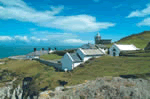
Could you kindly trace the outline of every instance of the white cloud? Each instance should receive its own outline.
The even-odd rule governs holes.
[[[55,32],[43,31],[39,31],[33,30],[35,31],[31,31],[32,34],[40,37],[42,36],[46,38],[51,40],[58,39],[58,40],[63,39],[73,38],[77,38],[78,36],[78,35],[71,33],[67,33]]]
[[[83,44],[91,42],[90,43],[93,41],[82,40],[80,39],[67,39],[63,41],[65,42],[64,43],[77,44]]]
[[[38,42],[43,41],[48,41],[48,39],[44,38],[38,38],[33,36],[29,38],[31,39],[30,40]]]
[[[57,17],[57,19],[55,19],[52,23],[48,23],[46,24],[45,22],[45,26],[49,26],[60,29],[67,30],[75,32],[88,32],[99,31],[101,29],[108,29],[106,28],[115,26],[115,24],[107,22],[96,22],[96,18],[88,15],[77,15],[75,16],[71,16],[61,17]]]
[[[85,15],[81,14],[82,15],[68,16],[61,16],[56,14],[59,14],[64,8],[64,6],[59,6],[57,7],[53,6],[49,7],[51,8],[51,10],[43,11],[38,11],[34,9],[33,8],[28,6],[26,3],[21,0],[10,0],[9,2],[5,0],[0,0],[0,4],[1,3],[6,6],[0,6],[0,19],[13,19],[18,20],[24,22],[31,22],[41,26],[52,28],[54,28],[66,30],[76,32],[93,32],[98,31],[101,29],[107,29],[107,28],[115,26],[115,24],[110,22],[97,22],[95,17],[89,15]],[[96,0],[98,1],[100,0]]]
[[[31,37],[30,39],[34,41],[40,42],[40,39],[35,37]]]
[[[92,0],[95,2],[99,2],[101,0]]]
[[[17,40],[22,41],[29,42],[29,40],[27,36],[15,36],[14,39]]]
[[[0,36],[0,41],[7,41],[5,42],[10,41],[14,41],[25,42],[30,43],[31,41],[38,42],[44,41],[48,41],[48,39],[46,38],[39,38],[32,36],[33,37],[21,36],[18,35],[13,37],[7,36]]]
[[[13,40],[13,38],[9,36],[0,36],[0,41],[8,41]]]
[[[143,21],[138,23],[137,26],[150,26],[150,17],[143,20]]]
[[[137,10],[130,13],[127,17],[127,18],[138,17],[146,17],[144,16],[150,15],[150,5],[148,3],[147,7],[142,10]]]
[[[0,41],[4,41],[7,42],[9,41],[13,43],[19,43],[34,44],[51,44],[55,45],[59,44],[57,45],[61,44],[60,45],[64,44],[79,45],[89,43],[95,43],[91,40],[81,40],[77,35],[69,33],[54,33],[56,34],[51,34],[47,35],[46,33],[47,37],[46,35],[45,37],[45,33],[43,38],[41,35],[44,35],[42,34],[38,36],[40,37],[34,36],[30,36],[32,37],[26,36],[21,36],[19,35],[11,37],[9,36],[0,36]]]

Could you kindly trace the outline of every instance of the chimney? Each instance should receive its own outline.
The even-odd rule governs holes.
[[[34,52],[36,52],[36,48],[34,48]]]

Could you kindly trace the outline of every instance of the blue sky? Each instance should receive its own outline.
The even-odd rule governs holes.
[[[8,0],[10,1],[4,0],[0,0],[0,44],[17,45],[75,45],[79,45],[90,42],[90,43],[94,43],[94,37],[99,31],[103,39],[112,39],[112,41],[116,41],[124,37],[132,34],[139,33],[146,30],[150,30],[150,4],[149,0]]]

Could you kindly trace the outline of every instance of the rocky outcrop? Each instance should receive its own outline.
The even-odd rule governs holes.
[[[14,82],[16,79],[16,77],[13,81],[9,82],[6,82],[4,86],[0,88],[0,99],[38,99],[38,93],[35,94],[35,90],[32,90],[35,88],[32,88],[31,81],[32,83],[32,78],[30,77],[26,77],[22,82],[22,84],[19,84],[15,89],[14,86]]]
[[[13,88],[13,83],[16,79],[15,77],[14,80],[10,82],[6,82],[4,86],[0,88],[0,99],[22,99],[22,95],[23,91],[21,87],[20,86],[19,84],[17,88]]]
[[[41,93],[39,99],[150,99],[150,82],[149,80],[139,79],[125,79],[118,77],[113,77],[115,78],[109,77],[105,77],[103,78],[99,78],[95,80],[91,81],[87,81],[86,83],[77,85],[75,86],[71,86],[65,87],[63,90],[62,87],[56,89],[61,89],[61,90],[50,91],[46,91]]]
[[[98,79],[91,81],[87,81],[86,79],[85,83],[73,86],[69,86],[61,87],[63,86],[56,87],[54,91],[50,90],[44,91],[39,94],[35,88],[35,86],[32,86],[32,78],[28,77],[23,80],[22,85],[19,85],[15,88],[13,88],[13,81],[8,83],[3,87],[0,88],[0,99],[150,99],[150,80],[138,79],[134,79],[128,78],[130,79],[126,79],[119,77],[110,77],[96,78]]]

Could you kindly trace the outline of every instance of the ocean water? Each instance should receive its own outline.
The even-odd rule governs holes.
[[[36,50],[41,50],[43,48],[46,50],[48,50],[48,48],[54,49],[56,47],[57,51],[58,50],[61,50],[73,48],[77,48],[80,46],[55,46],[55,47],[53,46],[0,46],[0,58],[5,58],[11,56],[21,55],[25,55],[31,52],[33,52],[33,49],[36,48],[38,49]]]

